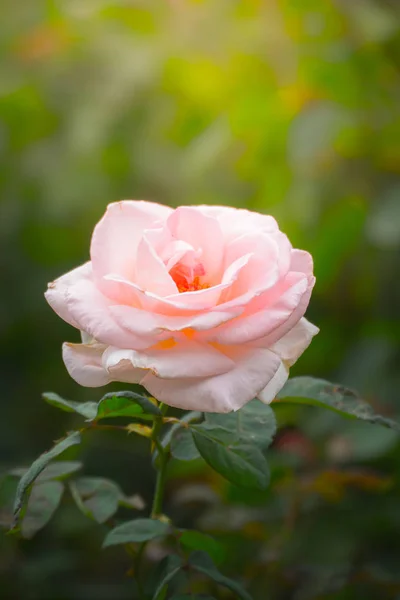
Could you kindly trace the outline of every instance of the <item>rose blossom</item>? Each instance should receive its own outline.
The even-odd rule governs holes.
[[[314,282],[312,258],[309,253],[293,248],[272,217],[245,210],[215,206],[183,206],[176,209],[145,201],[122,201],[110,205],[93,232],[90,251],[91,260],[50,283],[46,295],[47,301],[59,316],[82,332],[82,343],[64,343],[63,358],[70,375],[81,385],[91,387],[103,386],[113,381],[141,384],[160,401],[182,409],[221,412],[236,410],[255,397],[266,403],[271,402],[287,380],[289,368],[305,350],[318,329],[303,317],[309,301]]]

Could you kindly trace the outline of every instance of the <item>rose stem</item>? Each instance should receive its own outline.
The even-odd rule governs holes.
[[[163,447],[158,438],[160,430],[163,424],[163,419],[169,407],[161,403],[160,402],[159,407],[162,413],[162,417],[156,417],[153,425],[151,437],[152,444],[152,448],[157,450],[159,457],[159,463],[155,490],[151,514],[151,518],[156,518],[161,514],[166,474],[166,469],[169,456],[167,452],[165,452]],[[139,547],[136,559],[136,576],[139,594],[141,598],[145,599],[146,597],[141,577],[141,563],[147,542],[142,542]]]

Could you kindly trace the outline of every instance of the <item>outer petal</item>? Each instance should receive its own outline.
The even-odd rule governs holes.
[[[272,347],[280,340],[284,338],[298,323],[300,319],[304,314],[307,308],[311,294],[314,281],[313,279],[311,286],[310,283],[302,296],[298,306],[288,317],[288,318],[281,322],[264,337],[255,341],[255,344],[264,347]]]
[[[122,305],[116,304],[100,292],[92,281],[91,263],[88,263],[61,277],[51,284],[45,295],[48,302],[59,316],[78,329],[85,332],[89,336],[109,345],[139,350],[148,347],[161,340],[171,337],[171,333],[187,330],[194,331],[210,330],[236,317],[243,312],[243,307],[238,307],[225,310],[218,307],[212,310],[192,314],[188,311],[183,312],[179,309],[176,316],[159,314],[130,305]]]
[[[313,273],[313,260],[311,254],[306,251],[301,250],[297,249],[293,249],[291,253],[291,259],[290,270],[294,272],[301,272],[305,274],[309,277],[312,277]]]
[[[79,282],[88,278],[91,274],[91,263],[87,262],[60,277],[54,281],[48,284],[48,288],[44,295],[48,303],[53,309],[62,319],[76,328],[80,328],[79,324],[71,313],[68,302],[68,294],[70,289]]]
[[[130,351],[124,350],[120,350],[113,347],[108,347],[104,353],[102,359],[103,367],[109,376],[111,381],[115,381],[134,384],[138,384],[143,377],[143,369],[135,368],[132,363],[126,355]]]
[[[224,238],[226,243],[228,243],[240,235],[246,232],[271,232],[279,230],[277,222],[272,216],[262,214],[244,209],[240,209],[224,206],[211,206],[204,205],[196,207],[206,215],[211,216],[219,221]]]
[[[171,208],[150,202],[126,200],[109,205],[103,217],[95,227],[92,238],[90,251],[95,277],[99,278],[110,273],[114,273],[129,280],[133,279],[135,271],[135,264],[137,247],[143,235],[143,231],[166,220],[172,212]]]
[[[284,278],[290,270],[293,254],[292,246],[288,238],[284,233],[278,231],[270,234],[271,239],[273,239],[277,245],[279,249],[278,253],[278,257],[279,273],[281,278]]]
[[[311,343],[312,339],[319,331],[318,327],[315,326],[303,317],[294,327],[274,344],[271,349],[281,357],[289,366],[293,365],[309,345]]]
[[[51,284],[46,294],[46,299],[59,316],[80,330],[102,343],[123,347],[145,348],[155,342],[141,339],[125,328],[115,321],[110,311],[111,301],[98,290],[92,280],[91,263],[87,263],[81,267],[61,277]]]
[[[293,250],[292,253],[291,268],[293,271],[289,274],[288,279],[294,281],[300,277],[299,283],[288,290],[279,297],[277,303],[273,306],[271,311],[268,307],[263,313],[264,317],[272,316],[271,323],[275,322],[275,326],[269,329],[265,336],[259,338],[254,342],[258,345],[271,348],[293,330],[305,313],[308,306],[314,284],[315,284],[315,278],[312,273],[313,265],[311,255],[305,251]],[[301,346],[302,340],[309,339],[304,348],[308,346],[312,338],[319,330],[312,325],[308,328],[300,326],[292,336],[293,344]],[[292,305],[294,310],[279,314],[279,309],[285,301],[288,301],[288,306]],[[308,283],[302,292],[300,282]],[[297,358],[296,356],[290,364],[293,364]],[[300,295],[296,301],[296,296],[300,291]],[[310,334],[312,328],[313,333]],[[291,360],[288,355],[288,360]]]
[[[195,410],[224,413],[239,409],[258,394],[274,376],[281,364],[280,358],[270,350],[241,347],[227,347],[223,349],[235,363],[234,368],[228,372],[214,377],[173,380],[167,380],[159,378],[150,373],[140,382],[147,390],[159,400],[173,406],[189,410]]]
[[[272,402],[278,393],[283,387],[287,380],[289,375],[289,371],[288,366],[282,361],[279,367],[275,374],[267,385],[262,391],[258,393],[258,397],[263,403],[268,404]]]
[[[141,377],[145,376],[147,371],[158,377],[169,380],[174,379],[201,377],[208,377],[227,372],[235,366],[233,360],[210,345],[206,344],[198,344],[184,337],[179,343],[171,339],[160,343],[144,351],[124,350],[110,347],[104,355],[104,366],[111,372],[122,361],[128,362],[135,371],[141,371]]]
[[[79,344],[63,343],[63,359],[66,367],[71,377],[79,384],[86,387],[98,387],[106,385],[111,382],[111,378],[103,367],[102,362],[102,355],[106,348],[103,344]]]
[[[281,335],[291,328],[303,315],[307,307],[311,291],[307,280],[304,276],[296,275],[292,280],[292,284],[286,290],[280,285],[278,290],[267,292],[248,305],[243,315],[231,322],[215,330],[207,332],[205,335],[222,344],[240,344],[253,342],[278,331],[279,327],[283,327]],[[294,324],[288,323],[290,318],[294,319]],[[268,347],[268,344],[261,343],[262,347]],[[274,338],[269,345],[275,342]]]

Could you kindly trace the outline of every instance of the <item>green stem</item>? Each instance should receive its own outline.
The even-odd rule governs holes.
[[[141,565],[142,559],[146,545],[146,542],[142,542],[139,547],[138,550],[135,561],[135,570],[136,580],[139,597],[142,600],[146,600],[146,595],[143,584],[141,574]]]
[[[159,435],[163,422],[163,418],[166,413],[168,408],[166,405],[160,404],[159,407],[162,413],[161,417],[155,417],[152,430],[151,439],[153,448],[157,450],[159,457],[159,463],[155,490],[151,514],[151,518],[156,518],[162,514],[162,506],[165,482],[166,478],[166,469],[169,456],[168,456],[159,440]],[[140,544],[136,557],[135,567],[138,590],[141,600],[146,600],[146,596],[141,576],[141,565],[147,541]]]
[[[151,438],[159,456],[158,458],[159,462],[155,491],[151,514],[151,518],[155,518],[161,514],[162,514],[162,506],[166,476],[166,469],[168,460],[168,456],[158,438],[159,432],[163,423],[163,418],[158,418],[154,423]],[[168,408],[166,405],[160,404],[160,409],[164,417]]]
[[[167,455],[163,452],[159,457],[160,464],[157,476],[155,491],[152,508],[151,514],[151,518],[157,518],[162,512],[162,506],[164,490],[166,471]]]

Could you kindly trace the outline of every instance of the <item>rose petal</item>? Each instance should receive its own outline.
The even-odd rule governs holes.
[[[245,232],[254,233],[262,231],[267,232],[280,231],[276,221],[272,216],[262,214],[244,209],[240,209],[224,206],[213,206],[201,205],[196,208],[206,215],[217,219],[219,223],[226,243],[228,243],[237,237],[244,234]]]
[[[283,362],[281,362],[279,368],[264,389],[259,392],[257,396],[263,403],[268,404],[272,402],[275,398],[278,393],[283,387],[287,380],[289,375],[289,370],[287,365]]]
[[[100,278],[110,273],[114,273],[128,280],[133,280],[135,272],[136,253],[138,245],[143,235],[143,231],[165,220],[172,212],[171,208],[150,202],[126,200],[109,205],[104,216],[95,227],[92,238],[90,251],[94,274],[96,279]]]
[[[209,338],[224,344],[240,344],[253,342],[271,334],[280,327],[285,325],[291,317],[297,322],[305,313],[311,292],[307,279],[301,275],[296,275],[292,285],[283,291],[280,285],[279,290],[269,295],[268,292],[260,296],[247,306],[245,313],[233,322],[207,333]],[[289,323],[288,330],[295,325]],[[261,344],[266,348],[269,344]],[[226,307],[222,304],[221,309]]]
[[[182,259],[189,253],[195,255],[196,253],[192,245],[181,240],[174,239],[168,229],[164,230],[168,233],[168,238],[162,246],[159,242],[156,249],[161,259],[165,264],[168,272]],[[154,230],[150,232],[151,238],[155,239]],[[155,248],[154,241],[152,243]],[[164,234],[164,239],[167,237]]]
[[[223,275],[221,283],[209,288],[170,296],[164,300],[174,306],[183,310],[202,310],[209,309],[216,306],[219,302],[224,292],[228,292],[233,287],[240,276],[240,274],[245,268],[252,257],[251,253],[238,258],[227,268]]]
[[[124,306],[109,306],[110,313],[115,320],[122,329],[132,332],[135,336],[153,339],[155,335],[160,337],[157,339],[165,339],[170,332],[180,332],[188,329],[192,333],[212,329],[236,317],[242,312],[242,308],[233,309],[229,311],[215,310],[204,312],[197,315],[187,315],[173,316],[154,313],[132,307]],[[164,332],[164,338],[161,337]]]
[[[272,287],[278,281],[279,273],[279,247],[275,240],[270,236],[266,234],[253,232],[252,234],[246,234],[235,239],[232,243],[227,245],[225,252],[225,257],[226,265],[230,265],[232,261],[236,262],[242,257],[246,256],[248,259],[233,283],[221,296],[221,303],[238,300],[243,296],[246,297],[246,303],[250,293],[252,297]]]
[[[302,295],[298,305],[294,311],[288,316],[288,318],[282,321],[264,337],[258,339],[255,343],[259,346],[266,347],[272,347],[292,330],[296,326],[300,319],[304,314],[308,306],[314,281],[311,281],[303,295]]]
[[[103,280],[103,285],[107,285],[108,296],[114,298],[114,303],[118,302],[118,298],[123,298],[125,304],[136,304],[143,309],[153,313],[175,316],[181,316],[186,313],[196,314],[200,311],[210,309],[216,306],[222,291],[229,288],[236,280],[240,271],[246,266],[250,256],[240,257],[240,258],[231,265],[224,275],[223,281],[215,287],[182,293],[174,294],[164,298],[152,292],[140,289],[138,285],[121,278],[115,274],[107,275]],[[240,310],[240,302],[238,307],[232,306],[233,311]],[[126,302],[128,298],[131,302]]]
[[[65,321],[74,327],[79,329],[80,327],[78,323],[72,315],[68,305],[68,297],[70,289],[77,283],[82,280],[86,280],[91,274],[92,270],[90,261],[80,266],[63,275],[54,281],[48,284],[48,288],[44,295],[51,308]]]
[[[234,367],[234,363],[231,359],[208,344],[198,344],[184,337],[180,342],[170,339],[155,345],[145,351],[125,350],[110,347],[105,354],[103,363],[107,370],[114,376],[114,368],[122,361],[130,362],[131,368],[138,372],[141,370],[141,376],[138,381],[146,375],[146,370],[158,377],[169,380],[177,378],[200,377],[207,377],[226,372]]]
[[[149,392],[159,400],[169,405],[187,410],[194,410],[224,413],[239,409],[258,394],[274,376],[281,364],[280,358],[270,350],[241,347],[226,347],[226,354],[235,364],[234,368],[228,372],[214,377],[170,380],[161,379],[150,373],[145,376],[141,383]]]
[[[121,382],[134,384],[138,384],[144,375],[143,369],[133,367],[131,360],[127,356],[128,350],[122,350],[109,346],[103,354],[102,361],[103,367],[111,381]]]
[[[160,296],[166,296],[178,293],[177,286],[169,273],[166,266],[150,243],[148,237],[144,234],[138,245],[135,269],[135,283],[143,290],[152,292]]]
[[[63,360],[70,376],[79,384],[86,387],[98,387],[106,385],[112,380],[102,365],[102,356],[106,346],[99,344],[78,344],[64,343],[62,350]]]
[[[293,259],[293,249],[291,244],[287,236],[283,232],[277,231],[270,234],[270,238],[274,240],[278,247],[278,256],[279,274],[281,278],[284,278],[290,270],[296,270],[290,267]]]
[[[203,213],[198,207],[189,206],[176,208],[176,210],[168,217],[167,224],[173,238],[189,243],[195,251],[199,251],[199,260],[204,267],[206,273],[204,278],[208,285],[212,286],[220,282],[223,257],[224,255],[224,246],[222,232],[219,222],[214,218]]]
[[[92,280],[91,264],[88,263],[61,277],[54,282],[46,293],[46,299],[59,316],[75,327],[102,343],[123,347],[134,347],[138,349],[146,347],[155,342],[141,339],[135,336],[132,332],[121,327],[114,319],[110,311],[111,301],[98,290]]]
[[[313,338],[320,330],[305,318],[301,318],[299,322],[287,333],[272,345],[271,349],[276,353],[290,366],[294,364],[311,342]]]
[[[291,252],[291,261],[290,270],[296,272],[301,272],[306,274],[307,276],[312,277],[313,275],[313,260],[311,254],[303,250],[293,249]]]

